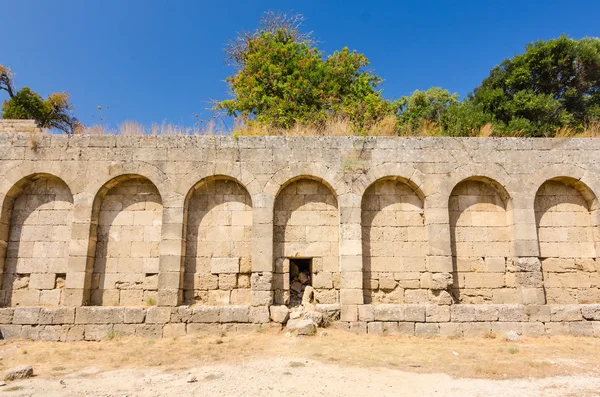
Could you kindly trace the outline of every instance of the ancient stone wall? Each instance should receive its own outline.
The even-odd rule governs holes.
[[[22,133],[0,134],[0,249],[1,291],[0,330],[3,335],[62,340],[101,338],[108,331],[163,336],[212,329],[246,329],[283,318],[280,309],[293,304],[295,290],[313,286],[319,309],[340,314],[339,326],[360,332],[438,335],[478,335],[510,328],[525,334],[569,333],[600,336],[599,222],[597,196],[600,191],[600,139],[370,138],[354,137],[82,136],[34,134]]]

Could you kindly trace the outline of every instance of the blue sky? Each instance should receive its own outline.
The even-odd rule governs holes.
[[[600,35],[600,1],[529,0],[493,2],[489,1],[358,1],[354,0],[336,1],[280,1],[86,0],[3,0],[1,63],[15,71],[17,87],[29,86],[44,96],[54,91],[66,91],[71,94],[77,116],[86,124],[99,123],[98,105],[104,108],[102,116],[110,127],[127,120],[135,120],[144,124],[167,122],[192,126],[196,112],[204,119],[211,118],[210,99],[225,99],[229,94],[225,79],[233,70],[224,63],[223,45],[242,29],[253,30],[263,12],[270,10],[301,12],[307,19],[305,26],[320,41],[319,48],[327,54],[346,46],[365,54],[378,75],[383,78],[384,97],[396,98],[418,89],[440,86],[464,96],[480,83],[488,74],[490,69],[504,59],[522,51],[528,42],[556,37],[562,33],[574,38]],[[7,99],[2,91],[0,100]]]

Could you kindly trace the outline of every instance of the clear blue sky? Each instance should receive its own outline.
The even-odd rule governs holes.
[[[522,51],[527,42],[556,37],[562,33],[574,38],[600,35],[600,1],[559,0],[449,1],[367,1],[345,0],[272,1],[94,0],[0,0],[2,4],[0,62],[15,71],[17,87],[29,86],[44,96],[55,91],[66,91],[71,94],[77,115],[86,125],[98,122],[98,106],[110,107],[103,115],[109,125],[114,126],[125,120],[135,120],[144,124],[163,121],[192,126],[194,112],[210,119],[210,99],[226,99],[229,90],[224,80],[233,70],[224,64],[223,47],[239,30],[255,28],[262,13],[268,10],[292,11],[304,14],[307,19],[305,26],[321,42],[319,46],[327,54],[346,46],[366,54],[377,74],[384,78],[384,96],[394,99],[418,89],[441,86],[464,97],[488,75],[490,69],[504,59]]]

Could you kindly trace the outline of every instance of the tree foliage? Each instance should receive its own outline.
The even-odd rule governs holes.
[[[347,117],[358,131],[394,112],[393,104],[382,98],[381,91],[377,89],[382,80],[366,68],[370,64],[364,55],[344,48],[325,58],[307,34],[300,32],[301,17],[270,13],[263,19],[261,27],[253,33],[243,33],[226,49],[230,62],[238,69],[227,80],[233,93],[233,98],[216,103],[215,109],[226,111],[230,116],[240,116],[247,122],[254,122],[278,128],[289,128],[297,123],[304,124],[324,123],[331,117]]]
[[[56,129],[61,130],[72,135],[80,125],[78,119],[74,117],[73,113],[74,109],[70,102],[70,96],[66,93],[52,93],[45,100],[38,94],[28,87],[24,87],[15,93],[13,78],[13,73],[7,67],[0,65],[0,89],[8,92],[10,98],[3,103],[1,116],[5,119],[32,119],[36,121],[39,127],[43,128]]]
[[[403,134],[411,134],[418,133],[425,122],[431,125],[438,125],[442,117],[451,105],[455,105],[459,103],[458,94],[452,94],[447,90],[437,87],[433,87],[425,91],[416,90],[412,95],[400,98],[397,103],[398,109],[398,124]]]
[[[474,103],[481,106],[484,112],[491,114],[497,122],[498,128],[508,130],[519,129],[527,135],[536,136],[552,136],[557,128],[566,127],[576,129],[582,129],[591,122],[600,118],[600,38],[571,39],[563,35],[557,39],[545,41],[538,41],[527,46],[525,52],[503,62],[491,70],[490,74],[474,92],[472,99]]]

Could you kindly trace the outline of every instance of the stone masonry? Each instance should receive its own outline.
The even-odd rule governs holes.
[[[98,340],[117,333],[156,337],[225,330],[248,330],[272,321],[284,321],[282,306],[289,304],[291,263],[311,263],[309,282],[315,290],[318,311],[342,312],[337,326],[357,332],[421,335],[474,336],[511,330],[526,335],[566,334],[600,337],[600,236],[597,195],[600,191],[600,143],[599,139],[283,137],[163,136],[69,136],[37,133],[22,123],[0,122],[0,156],[0,261],[1,287],[0,330],[2,336],[49,340]]]

